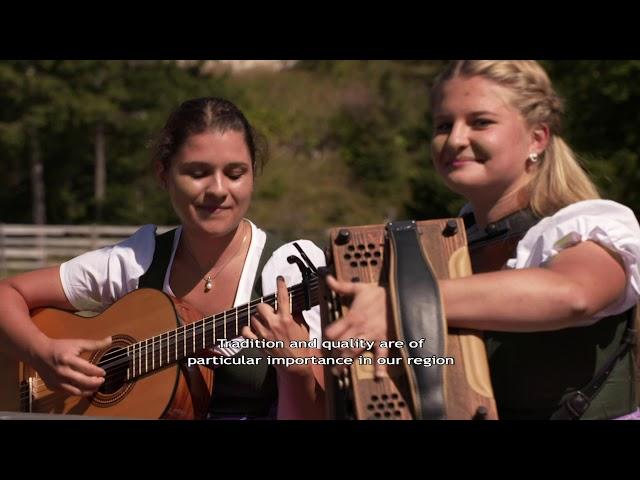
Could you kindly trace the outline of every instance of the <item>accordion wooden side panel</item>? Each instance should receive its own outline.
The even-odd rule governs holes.
[[[493,396],[487,359],[481,332],[449,328],[446,342],[446,356],[455,358],[455,364],[445,366],[445,393],[446,415],[447,419],[497,419],[497,412]],[[386,269],[384,261],[385,247],[385,225],[371,225],[369,226],[341,227],[330,230],[331,257],[329,262],[339,280],[356,281],[370,283],[385,283]],[[471,266],[466,245],[466,236],[461,219],[417,221],[420,243],[438,279],[458,278],[471,274]],[[392,394],[396,400],[391,410],[376,412],[376,402],[362,403],[360,398],[364,393],[376,399],[381,398],[375,391],[372,366],[353,364],[350,380],[357,418],[407,418],[402,409],[398,409],[398,404],[412,406],[411,395],[406,394],[407,383],[401,378],[403,369],[389,368],[390,375],[393,379]],[[402,398],[397,399],[396,386]],[[347,307],[342,307],[342,314],[346,313]],[[407,341],[415,339],[399,339]]]

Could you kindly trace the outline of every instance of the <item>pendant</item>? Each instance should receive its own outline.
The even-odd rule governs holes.
[[[209,292],[212,288],[212,280],[210,275],[208,275],[205,279],[205,290],[204,288],[205,293]]]

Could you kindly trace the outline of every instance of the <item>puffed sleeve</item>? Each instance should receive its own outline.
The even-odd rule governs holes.
[[[79,310],[102,311],[123,296],[137,288],[139,277],[150,267],[155,247],[155,233],[156,227],[152,225],[145,225],[128,238],[117,244],[88,252],[61,264],[60,269],[60,276],[65,294],[72,305]]]
[[[623,261],[627,277],[625,293],[615,302],[594,316],[600,318],[624,312],[638,302],[640,295],[640,227],[632,210],[625,206],[610,200],[588,200],[573,204],[562,209],[552,216],[542,219],[536,226],[532,227],[518,244],[515,258],[510,259],[507,263],[507,268],[529,268],[542,266],[561,251],[583,241],[593,241],[618,254]]]

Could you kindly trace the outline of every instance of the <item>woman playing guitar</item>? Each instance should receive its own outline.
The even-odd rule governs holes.
[[[154,144],[152,160],[159,181],[168,194],[181,225],[167,237],[156,236],[154,225],[147,225],[119,244],[84,254],[60,265],[18,275],[0,282],[0,348],[34,368],[50,390],[92,400],[105,381],[105,370],[87,359],[86,352],[105,351],[112,347],[110,336],[100,339],[47,337],[31,320],[30,312],[43,306],[72,311],[85,310],[102,311],[140,287],[155,287],[174,297],[177,311],[184,319],[217,314],[251,301],[255,284],[264,293],[274,292],[277,284],[279,309],[262,303],[252,313],[249,324],[237,332],[250,339],[281,340],[285,348],[262,351],[265,355],[293,357],[312,353],[303,349],[288,350],[289,340],[308,340],[319,335],[319,315],[315,309],[293,317],[287,307],[287,286],[301,281],[298,266],[285,260],[298,251],[289,243],[276,248],[272,239],[244,217],[250,205],[256,172],[265,153],[256,134],[241,111],[229,101],[217,98],[200,98],[184,102],[169,118]],[[322,416],[322,389],[318,379],[322,376],[309,365],[287,368],[266,366],[262,368],[225,366],[217,368],[210,418],[264,417],[293,418],[318,418]],[[323,253],[312,242],[301,240],[300,245],[316,266],[324,263]],[[237,350],[215,348],[209,354],[230,356],[238,354]],[[151,361],[162,360],[163,343],[159,353],[151,353]],[[158,254],[161,241],[165,244],[164,259]],[[179,336],[172,343],[177,351]],[[127,366],[136,369],[135,361]],[[181,417],[173,413],[169,418]]]

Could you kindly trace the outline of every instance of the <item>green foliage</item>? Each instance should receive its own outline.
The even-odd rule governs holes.
[[[640,183],[640,135],[638,131],[640,118],[640,61],[563,61],[547,62],[551,77],[566,100],[567,121],[565,127],[565,138],[584,159],[587,168],[595,179],[604,196],[626,204],[640,213],[640,193],[637,187]]]
[[[203,73],[199,61],[186,66],[169,61],[0,61],[0,185],[0,222],[31,222],[31,207],[28,144],[28,128],[37,128],[42,152],[47,199],[47,218],[50,223],[91,223],[95,222],[94,185],[95,128],[98,123],[105,127],[107,163],[107,187],[101,222],[110,224],[177,223],[167,198],[152,176],[147,146],[172,109],[186,99],[201,96],[223,96],[235,102],[270,143],[271,161],[257,179],[253,203],[249,215],[257,224],[279,233],[283,238],[308,237],[324,243],[327,228],[340,225],[373,224],[396,218],[431,218],[455,215],[464,202],[444,187],[434,171],[429,156],[430,122],[427,88],[444,63],[440,61],[300,61],[294,68],[277,73],[258,71],[236,75]],[[605,195],[640,211],[640,133],[640,61],[545,61],[553,81],[566,100],[567,117],[563,136],[579,153]]]
[[[147,222],[143,214],[164,220],[174,218],[163,194],[151,181],[147,147],[155,132],[159,130],[171,110],[186,99],[203,95],[226,95],[225,84],[221,78],[199,75],[199,68],[180,68],[175,62],[161,61],[29,61],[0,63],[0,162],[11,174],[0,181],[0,200],[1,222],[31,222],[27,128],[32,124],[38,128],[42,152],[47,198],[47,214],[49,223],[91,223],[95,221],[94,184],[95,127],[99,123],[105,127],[107,159],[107,189],[102,222],[117,224]]]

